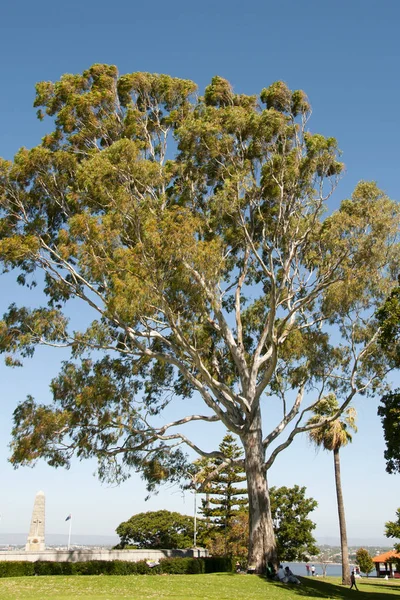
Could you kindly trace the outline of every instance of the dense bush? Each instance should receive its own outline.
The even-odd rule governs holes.
[[[177,574],[185,574],[200,573],[204,572],[204,564],[201,559],[185,558],[181,558],[178,557],[174,558],[167,558],[161,560],[158,567],[156,567],[160,573]]]
[[[224,572],[230,572],[234,571],[235,563],[234,559],[229,556],[216,556],[214,557],[209,557],[202,559],[205,564],[205,568],[204,573]]]
[[[0,563],[0,577],[10,577],[29,576],[35,574],[35,563],[28,562],[24,561],[18,561],[12,562],[5,561]]]
[[[171,574],[196,574],[218,572],[230,572],[234,570],[234,565],[231,557],[183,558],[164,558],[152,568],[144,560],[136,562],[117,560],[113,561],[97,560],[81,562],[56,562],[52,561],[20,562],[5,561],[0,563],[0,577],[11,577],[41,575],[112,575]]]

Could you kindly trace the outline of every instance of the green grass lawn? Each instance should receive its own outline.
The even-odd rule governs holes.
[[[153,599],[200,600],[300,600],[304,597],[314,599],[344,599],[356,597],[368,600],[388,600],[392,597],[400,598],[400,581],[392,580],[361,579],[356,581],[360,592],[341,586],[339,578],[301,578],[302,585],[282,584],[268,581],[254,575],[218,574],[206,575],[117,576],[52,576],[8,578],[0,579],[0,600],[121,600],[125,599],[136,600]]]

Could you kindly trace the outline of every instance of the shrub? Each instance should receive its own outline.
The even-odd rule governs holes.
[[[167,558],[160,561],[160,569],[162,573],[175,574],[187,574],[189,571],[189,563],[195,559],[189,558]]]
[[[234,570],[235,562],[232,557],[228,556],[216,556],[214,557],[207,557],[203,559],[205,564],[205,573],[224,572],[233,572]]]
[[[112,561],[98,560],[79,562],[38,561],[34,562],[20,561],[0,562],[0,577],[13,577],[39,575],[43,576],[52,575],[136,575],[149,574],[154,575],[163,573],[168,574],[195,574],[219,572],[230,572],[234,570],[234,562],[231,557],[189,558],[174,557],[162,559],[158,565],[150,568],[145,560],[135,562],[118,560]]]
[[[24,561],[5,561],[0,563],[0,577],[9,577],[30,576],[35,574],[35,563]]]
[[[147,574],[151,572],[153,570],[147,565],[146,561],[142,560],[144,561],[140,561],[133,563],[131,563],[133,568],[134,569],[130,572],[133,574]]]
[[[35,563],[31,563],[34,569],[34,574],[43,576],[50,575],[64,575],[63,568],[63,564],[65,563],[46,561],[36,561]]]
[[[204,560],[200,559],[190,559],[191,562],[189,564],[187,573],[190,574],[201,574],[205,572],[205,567]]]

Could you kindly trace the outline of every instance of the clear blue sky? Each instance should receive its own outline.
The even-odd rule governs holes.
[[[33,3],[26,0],[3,4],[0,26],[1,77],[0,114],[0,156],[11,158],[19,146],[35,146],[50,123],[39,124],[32,107],[35,81],[54,80],[66,72],[79,72],[96,62],[116,63],[121,73],[136,71],[160,72],[194,80],[202,91],[215,73],[229,79],[237,92],[256,93],[277,79],[286,81],[292,89],[304,88],[314,107],[309,129],[337,137],[348,170],[335,198],[347,197],[359,179],[374,179],[392,197],[398,199],[400,111],[399,41],[400,3],[396,0],[338,0],[334,3],[317,0],[204,1],[200,3],[174,0],[149,3],[117,0],[112,3],[101,0]],[[145,488],[137,476],[118,488],[101,486],[93,476],[95,465],[74,463],[70,471],[56,471],[42,463],[34,469],[13,470],[7,462],[12,410],[29,393],[40,399],[48,398],[47,383],[57,373],[58,363],[52,352],[43,351],[21,371],[0,367],[1,418],[0,423],[0,513],[0,542],[2,532],[27,532],[35,493],[43,488],[47,499],[47,532],[68,532],[63,519],[73,513],[73,533],[112,534],[120,521],[141,510],[173,509],[192,514],[192,499],[170,487],[144,504]],[[342,452],[342,471],[349,537],[383,539],[384,521],[393,518],[399,503],[400,476],[389,476],[384,471],[382,430],[376,412],[377,401],[361,399],[357,401],[359,431],[352,445]],[[317,455],[305,439],[298,439],[270,471],[270,485],[307,485],[308,493],[320,503],[315,515],[318,537],[338,536],[332,457],[322,451]],[[0,312],[20,295],[8,276],[0,279]],[[209,443],[217,446],[224,432],[217,428]]]

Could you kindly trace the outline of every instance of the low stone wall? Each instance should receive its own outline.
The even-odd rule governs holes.
[[[27,561],[31,562],[42,561],[67,562],[82,562],[94,560],[103,560],[107,561],[120,560],[135,562],[142,560],[157,561],[164,558],[171,557],[186,557],[195,558],[208,556],[208,550],[201,548],[189,548],[191,549],[157,550],[108,550],[104,549],[94,550],[46,550],[41,552],[17,551],[0,551],[0,561]]]

